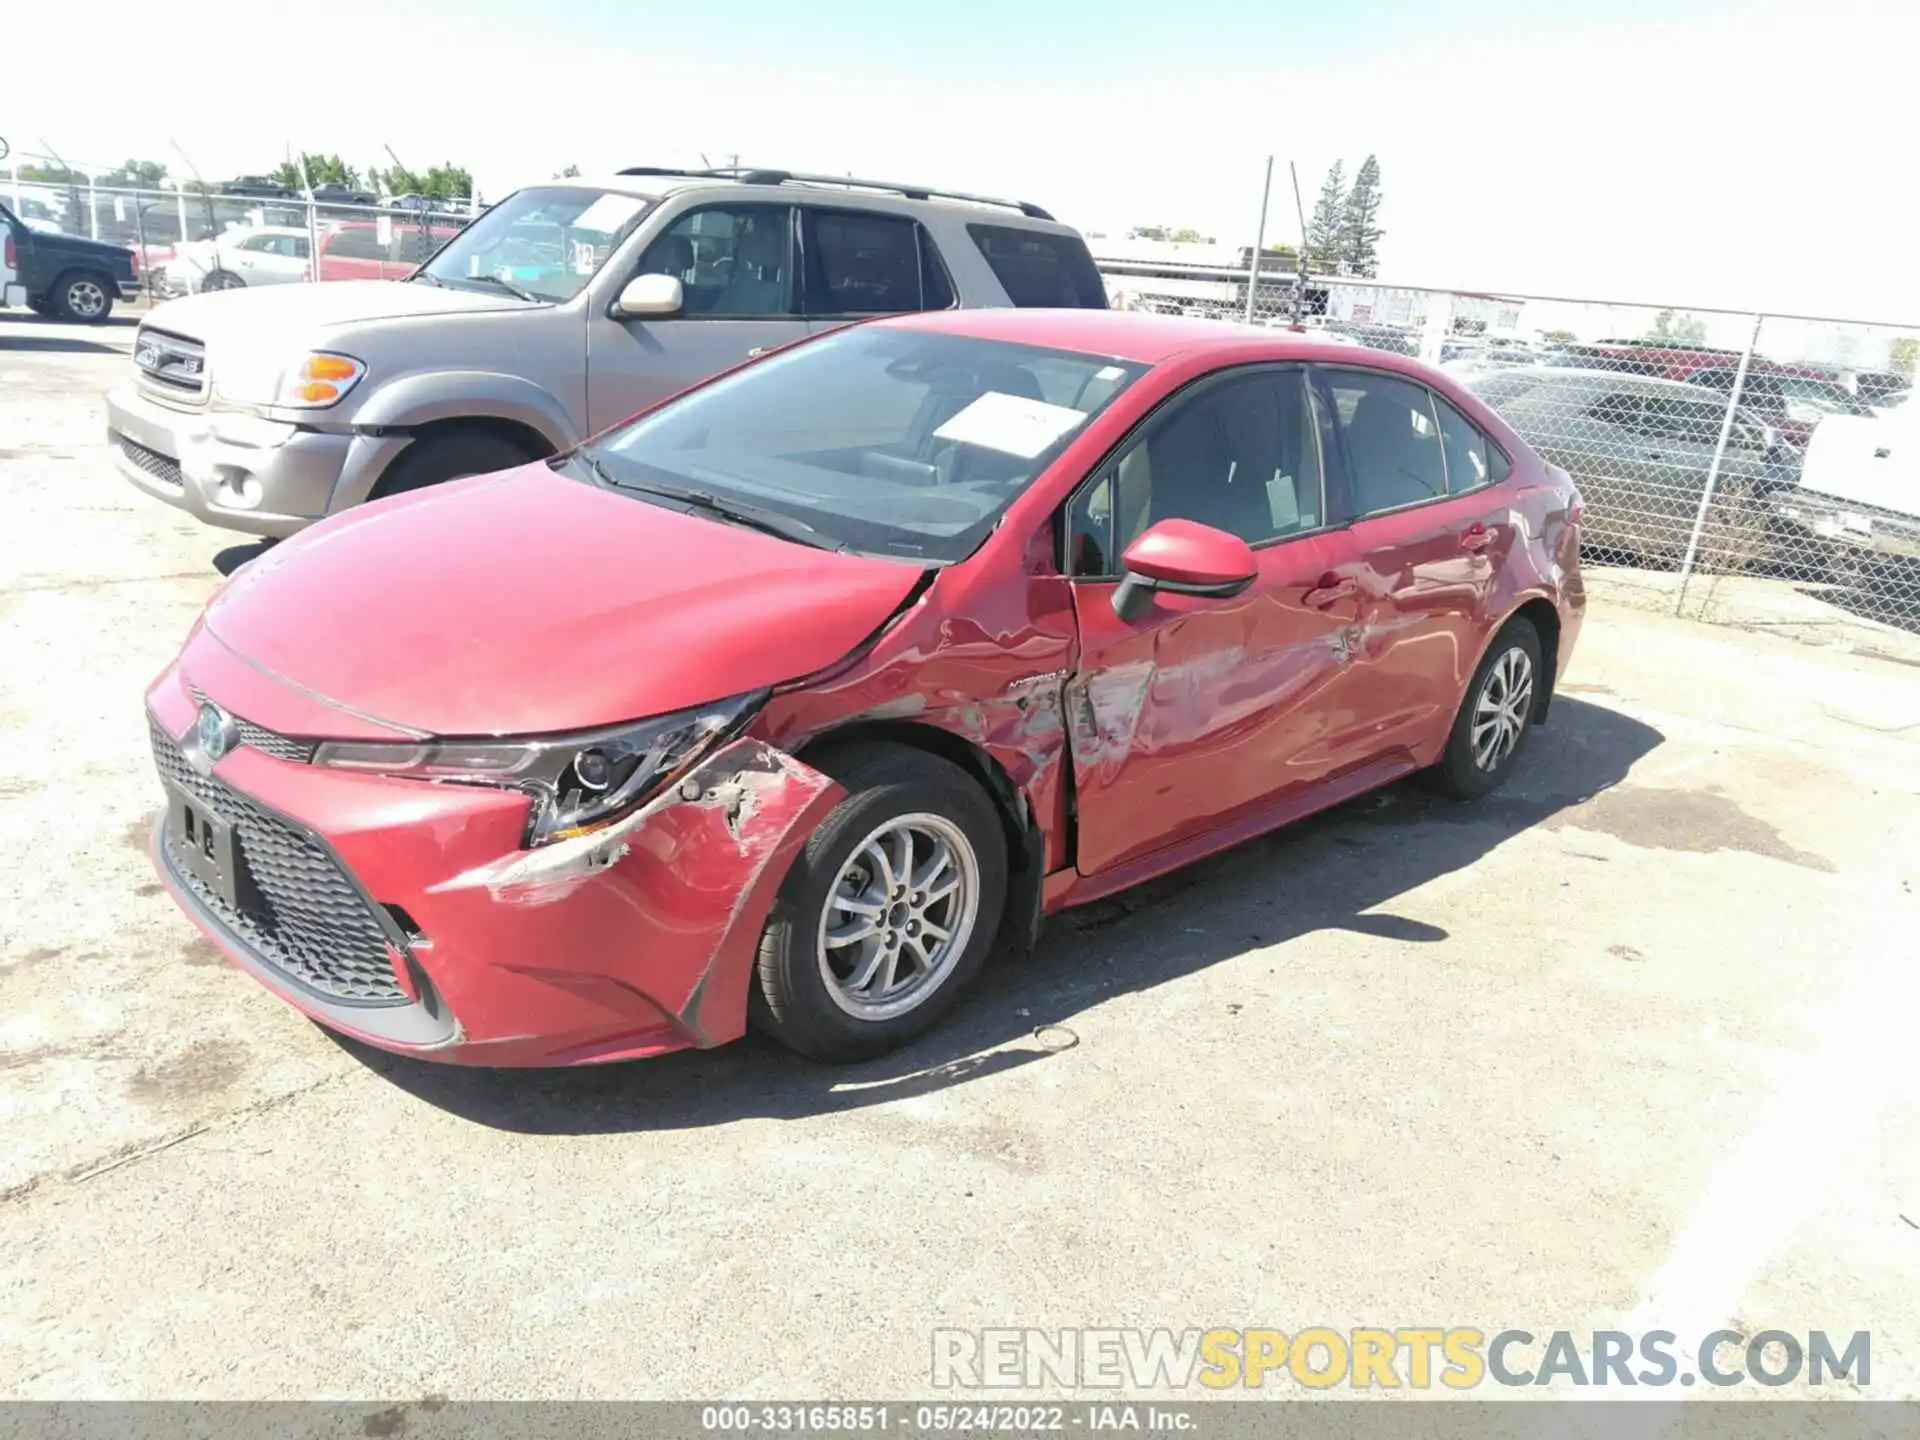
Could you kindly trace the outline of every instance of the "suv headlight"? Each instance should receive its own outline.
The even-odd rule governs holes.
[[[697,762],[765,700],[764,690],[636,723],[576,734],[512,740],[441,740],[417,743],[327,742],[318,747],[312,763],[408,778],[522,789],[534,798],[525,841],[529,847],[572,838],[616,822]]]
[[[313,352],[281,376],[275,401],[276,405],[294,408],[324,408],[337,403],[365,376],[367,368],[364,363],[354,358],[329,352]]]

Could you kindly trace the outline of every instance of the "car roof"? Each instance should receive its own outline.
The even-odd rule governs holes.
[[[1222,360],[1252,358],[1249,352],[1283,358],[1353,364],[1359,347],[1319,338],[1312,334],[1203,318],[1096,309],[964,309],[910,314],[872,322],[886,327],[931,331],[1105,356],[1147,365],[1159,364],[1177,355],[1216,353]],[[1387,352],[1372,353],[1392,359]]]
[[[1501,376],[1526,376],[1542,381],[1645,394],[1664,394],[1674,399],[1709,400],[1724,405],[1726,396],[1715,390],[1683,381],[1600,368],[1544,366],[1510,366],[1491,369],[1466,377],[1461,381],[1470,389],[1475,389],[1478,382]]]

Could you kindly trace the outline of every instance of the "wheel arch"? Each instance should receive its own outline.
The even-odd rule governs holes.
[[[990,751],[952,730],[919,721],[855,719],[813,735],[795,753],[795,758],[812,765],[826,752],[878,743],[896,744],[947,760],[970,775],[988,795],[1001,825],[1008,853],[1008,890],[1000,937],[1028,946],[1037,938],[1045,863],[1044,837],[1028,796]]]
[[[1544,595],[1533,594],[1520,597],[1491,630],[1468,676],[1475,674],[1495,640],[1516,619],[1524,619],[1532,625],[1540,642],[1542,674],[1536,687],[1531,717],[1533,724],[1545,722],[1556,689],[1561,631],[1561,617],[1553,602]]]

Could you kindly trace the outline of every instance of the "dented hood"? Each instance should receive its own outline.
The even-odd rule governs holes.
[[[574,730],[668,712],[803,676],[844,656],[885,623],[923,574],[914,564],[826,552],[590,486],[536,465],[379,501],[309,528],[245,566],[208,607],[207,628],[223,644],[274,677],[372,719],[437,735],[531,734]]]

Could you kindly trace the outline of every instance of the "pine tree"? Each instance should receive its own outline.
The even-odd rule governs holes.
[[[1341,226],[1344,198],[1344,166],[1337,159],[1328,170],[1308,224],[1305,239],[1308,264],[1311,270],[1324,274],[1338,274],[1342,264]]]
[[[1344,201],[1340,229],[1345,273],[1365,278],[1377,277],[1379,265],[1378,244],[1384,233],[1377,223],[1381,205],[1380,168],[1376,157],[1370,154],[1362,164]]]

